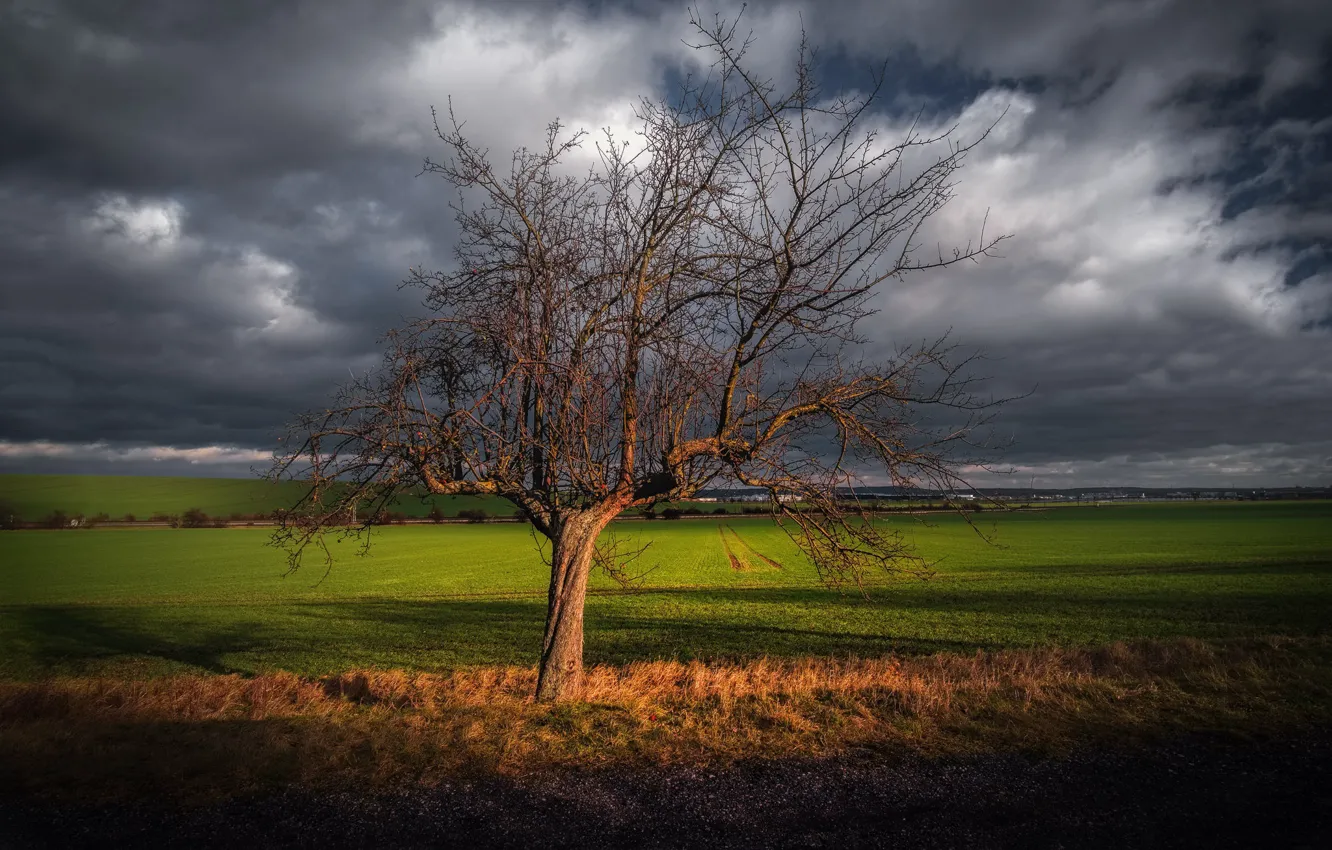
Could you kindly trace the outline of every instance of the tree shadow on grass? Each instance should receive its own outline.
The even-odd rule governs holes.
[[[602,595],[589,600],[586,629],[588,660],[594,664],[666,659],[740,660],[762,656],[873,656],[894,653],[972,652],[1052,642],[1093,643],[1109,640],[1188,635],[1208,638],[1262,634],[1319,634],[1328,631],[1326,612],[1332,592],[1187,593],[1149,588],[1110,594],[1093,588],[987,589],[956,583],[934,587],[874,591],[871,600],[817,588],[668,589],[625,595]],[[536,664],[546,601],[534,596],[504,599],[370,599],[263,605],[14,606],[0,609],[0,671],[25,677],[96,672],[166,672],[254,673],[281,668],[315,676],[360,667],[436,670],[479,664]]]
[[[0,607],[0,675],[16,675],[21,678],[125,672],[133,667],[148,674],[190,672],[253,674],[278,668],[313,674],[335,672],[358,666],[434,669],[471,664],[531,664],[538,658],[544,603],[533,600],[414,602],[299,603],[283,606],[263,606],[264,619],[245,606],[55,605]]]
[[[162,623],[134,608],[90,606],[45,606],[21,606],[4,612],[5,618],[11,621],[10,630],[19,634],[30,663],[39,667],[75,671],[95,668],[102,662],[135,659],[152,659],[189,669],[217,674],[241,672],[227,664],[220,657],[223,652],[252,648],[263,641],[264,626],[256,622],[195,623],[183,634],[162,635]]]

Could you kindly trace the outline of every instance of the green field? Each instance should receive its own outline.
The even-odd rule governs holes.
[[[616,523],[611,530],[627,539],[653,542],[640,565],[653,568],[640,592],[624,593],[598,575],[588,606],[587,656],[594,663],[669,658],[743,659],[763,655],[873,655],[1101,643],[1122,639],[1186,636],[1214,639],[1275,634],[1326,635],[1332,609],[1332,502],[1114,506],[986,515],[981,527],[994,532],[994,544],[980,540],[957,516],[940,515],[928,526],[910,518],[894,519],[925,555],[937,561],[937,579],[899,581],[873,589],[869,600],[824,589],[786,535],[763,519],[728,519],[728,539],[749,570],[734,570],[722,545],[723,524],[711,519]],[[282,557],[261,529],[111,529],[0,532],[0,676],[28,678],[51,674],[151,675],[187,671],[255,673],[283,669],[314,675],[364,666],[434,670],[488,663],[535,664],[544,610],[545,573],[526,525],[388,527],[377,532],[370,557],[358,559],[347,545],[325,580],[315,565],[284,579]]]
[[[199,508],[210,516],[225,518],[235,514],[268,514],[277,509],[290,507],[304,494],[303,483],[288,481],[275,483],[260,479],[54,475],[32,475],[0,474],[0,500],[11,504],[20,520],[37,521],[59,509],[69,516],[106,514],[113,520],[130,514],[142,521],[156,514],[180,514],[191,508]],[[426,499],[405,496],[393,504],[392,511],[423,518],[436,503],[446,516],[456,516],[460,509],[481,508],[494,515],[513,515],[513,505],[501,499],[484,497],[437,496]]]
[[[71,517],[80,515],[91,517],[103,514],[116,521],[128,514],[142,521],[159,514],[178,515],[191,508],[199,508],[211,517],[226,518],[235,515],[269,514],[275,510],[290,507],[304,494],[303,483],[290,481],[275,483],[260,479],[165,477],[0,474],[0,502],[9,505],[21,521],[38,522],[58,509]],[[425,517],[436,504],[446,517],[456,517],[461,509],[482,509],[492,516],[513,516],[515,511],[513,504],[496,497],[460,496],[403,496],[392,503],[390,510],[411,517]],[[677,505],[710,512],[720,507],[717,503],[688,502]],[[740,512],[747,506],[739,502],[720,505],[730,512]]]

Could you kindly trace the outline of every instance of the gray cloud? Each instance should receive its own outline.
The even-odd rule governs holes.
[[[626,130],[633,98],[658,91],[692,61],[682,10],[664,5],[369,3],[86,3],[11,5],[0,32],[0,320],[0,470],[240,472],[243,452],[265,452],[291,412],[321,404],[338,381],[377,362],[376,338],[417,309],[415,294],[396,289],[409,265],[445,266],[454,233],[444,185],[414,176],[433,146],[427,110],[450,96],[479,139],[499,152],[531,141],[549,119]],[[1014,233],[1002,259],[947,275],[920,277],[884,294],[870,336],[884,345],[944,332],[986,351],[996,393],[1035,391],[1006,409],[1000,428],[1013,437],[1012,465],[1075,483],[1329,483],[1325,422],[1332,418],[1332,282],[1326,261],[1332,236],[1329,66],[1332,20],[1319,3],[1126,3],[866,3],[849,0],[807,7],[767,3],[745,13],[759,38],[753,57],[766,74],[784,76],[802,20],[828,57],[831,87],[863,82],[866,59],[891,58],[885,128],[893,130],[910,110],[973,133],[1008,105],[1005,121],[962,173],[958,199],[931,227],[941,241],[966,240],[989,208],[991,225]]]

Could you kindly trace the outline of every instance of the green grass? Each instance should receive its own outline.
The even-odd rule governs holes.
[[[755,570],[735,571],[722,548],[718,521],[620,522],[611,527],[622,538],[653,543],[639,564],[654,568],[641,592],[626,594],[598,575],[588,607],[587,653],[590,663],[679,658],[738,660],[760,656],[857,655],[1102,644],[1120,639],[1328,634],[1332,602],[1332,502],[1117,506],[983,516],[981,527],[993,533],[994,545],[981,541],[958,517],[943,514],[927,526],[909,518],[892,519],[937,566],[938,577],[928,582],[905,580],[872,589],[870,600],[825,589],[790,541],[766,519],[726,519],[748,547],[782,564],[781,570],[754,559]],[[438,670],[478,664],[535,663],[542,625],[546,576],[526,525],[388,527],[377,531],[370,557],[357,558],[348,544],[324,581],[316,563],[284,579],[282,554],[267,546],[263,529],[26,531],[0,534],[0,676],[29,678],[52,674],[153,675],[191,671],[257,673],[283,669],[313,676],[362,666]]]
[[[0,474],[0,500],[10,503],[21,520],[38,521],[58,509],[70,516],[81,514],[89,517],[104,513],[117,520],[130,513],[142,521],[156,514],[179,514],[191,508],[201,508],[208,516],[225,517],[235,514],[269,513],[280,508],[289,508],[302,496],[304,484],[290,481],[275,483],[257,478],[238,479],[222,478],[158,477]],[[391,509],[411,516],[422,517],[429,513],[432,504],[438,504],[445,516],[456,516],[460,509],[483,509],[494,515],[511,515],[514,507],[502,499],[485,497],[438,496],[427,499],[402,497]]]

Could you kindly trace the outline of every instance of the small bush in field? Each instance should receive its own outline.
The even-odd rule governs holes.
[[[210,521],[208,515],[199,508],[195,507],[187,510],[181,515],[179,527],[186,528],[199,528],[206,527]]]

